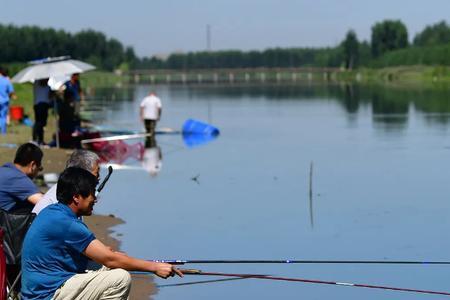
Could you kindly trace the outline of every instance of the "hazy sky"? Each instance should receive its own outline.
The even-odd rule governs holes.
[[[52,0],[1,0],[0,20],[2,24],[31,25],[61,29],[73,32],[89,28],[104,32],[109,37],[115,37],[124,44],[133,46],[139,56],[148,56],[179,51],[193,51],[206,49],[206,28],[208,23],[211,27],[211,49],[216,50],[226,49],[259,50],[274,47],[333,46],[340,42],[350,28],[354,29],[360,39],[370,39],[371,26],[376,22],[386,19],[401,19],[408,28],[410,39],[427,25],[443,20],[450,24],[450,0],[283,0],[128,0],[124,1],[108,0]]]

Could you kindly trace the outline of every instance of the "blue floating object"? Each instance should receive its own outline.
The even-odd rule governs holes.
[[[209,143],[210,142],[217,138],[218,135],[214,135],[196,134],[183,133],[182,135],[183,141],[187,147],[192,148]]]
[[[203,122],[196,120],[192,119],[188,119],[184,124],[182,128],[182,135],[185,145],[191,148],[201,145],[205,144],[215,139],[220,133],[219,129],[213,126]]]
[[[203,122],[197,120],[191,119],[187,119],[182,127],[182,131],[183,135],[186,134],[190,135],[193,134],[212,136],[218,136],[220,133],[219,129],[213,126]]]

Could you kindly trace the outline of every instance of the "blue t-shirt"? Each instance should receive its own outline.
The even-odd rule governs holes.
[[[34,105],[40,104],[41,103],[50,104],[51,102],[50,96],[51,90],[51,88],[47,85],[41,85],[40,82],[36,81],[33,85]]]
[[[76,101],[80,101],[80,94],[81,88],[79,82],[72,83],[69,79],[64,85],[65,85],[64,97],[68,100],[78,102]]]
[[[0,208],[4,210],[9,211],[13,209],[16,205],[19,206],[26,205],[28,197],[34,194],[39,193],[38,189],[31,179],[24,173],[18,169],[16,167],[13,163],[7,163],[0,167]]]
[[[93,240],[95,240],[95,236],[67,205],[60,203],[48,206],[35,219],[26,235],[23,245],[22,254],[22,299],[51,299],[56,291],[63,283],[76,274],[84,273],[89,259],[82,253]]]
[[[0,76],[0,103],[8,103],[10,98],[9,97],[10,94],[14,92],[13,86],[12,85],[9,79],[1,75]]]

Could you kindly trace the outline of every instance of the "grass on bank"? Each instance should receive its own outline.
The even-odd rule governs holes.
[[[442,66],[430,66],[416,65],[414,66],[406,66],[390,67],[375,69],[364,68],[340,72],[337,76],[336,80],[351,83],[376,84],[425,87],[429,88],[438,87],[450,87],[450,67]]]

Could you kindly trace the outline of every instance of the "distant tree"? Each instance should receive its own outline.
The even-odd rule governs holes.
[[[137,59],[132,48],[129,47],[125,49],[121,43],[114,39],[108,39],[103,33],[92,30],[87,30],[72,34],[61,30],[57,31],[50,28],[42,28],[35,26],[27,26],[17,27],[13,25],[4,25],[0,24],[0,62],[5,63],[22,62],[49,57],[68,55],[74,58],[88,61],[93,64],[102,69],[112,70],[120,66],[124,63],[131,65],[136,62]]]
[[[134,68],[135,69],[160,69],[165,68],[165,64],[163,60],[154,56],[150,58],[148,57],[144,57],[141,59],[137,58],[136,61]]]
[[[359,62],[359,43],[356,34],[353,30],[349,30],[346,36],[346,37],[342,43],[342,47],[344,52],[345,68],[348,69],[353,69],[353,68],[358,66]]]
[[[85,30],[74,34],[73,39],[75,46],[72,55],[76,57],[84,58],[92,56],[103,56],[106,50],[107,41],[106,37],[103,33],[92,30]]]
[[[372,55],[376,58],[389,51],[404,48],[408,46],[408,34],[406,26],[399,20],[386,20],[380,23],[376,23],[372,28],[372,37],[371,41],[372,51]]]
[[[124,55],[125,59],[125,61],[128,65],[130,68],[134,68],[137,63],[138,60],[136,55],[135,54],[134,49],[131,47],[126,47]]]
[[[359,52],[359,66],[367,66],[370,62],[372,58],[370,42],[364,41],[360,43],[358,48]]]
[[[167,68],[172,69],[186,69],[186,56],[185,54],[175,53],[176,54],[172,54],[167,58],[166,63]]]
[[[416,35],[413,42],[415,46],[434,46],[439,45],[446,44],[450,43],[450,28],[444,20],[434,25],[427,26],[423,31]]]

